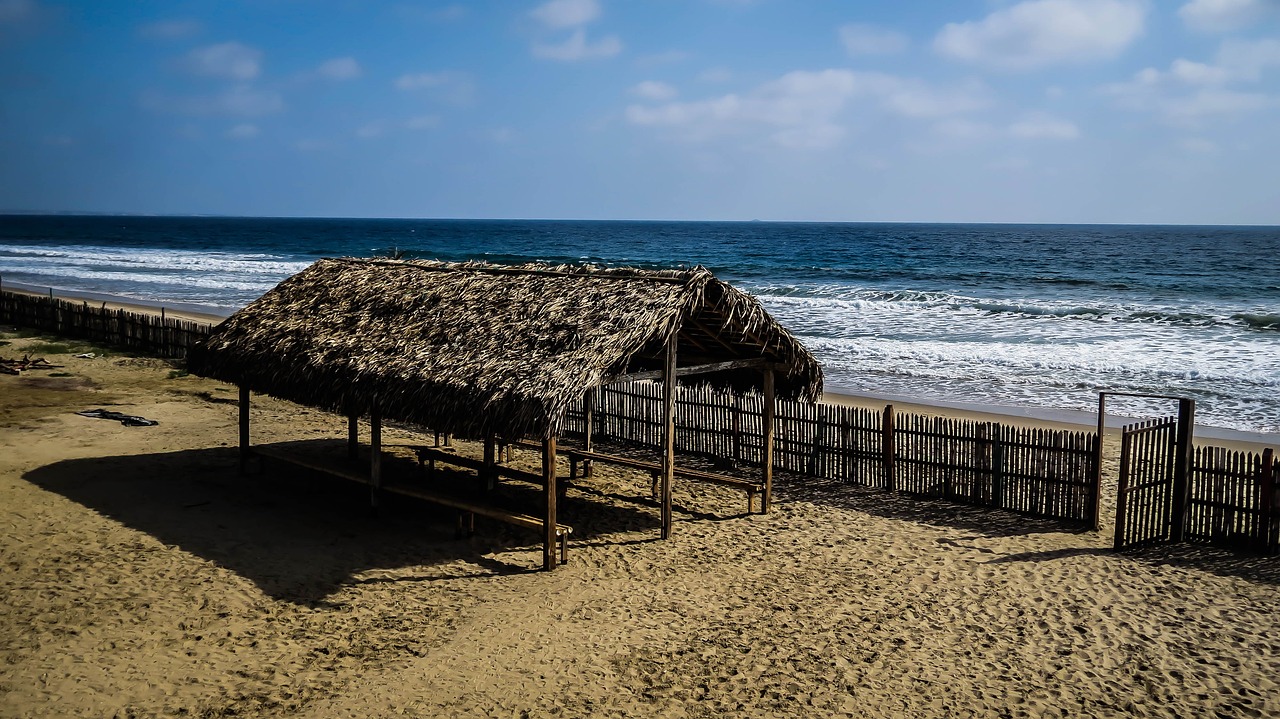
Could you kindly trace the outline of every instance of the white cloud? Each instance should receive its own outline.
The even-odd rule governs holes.
[[[1235,78],[1242,80],[1253,81],[1259,80],[1264,72],[1273,67],[1280,67],[1280,40],[1269,38],[1255,41],[1235,40],[1226,40],[1220,48],[1217,57],[1217,63]]]
[[[463,105],[470,103],[474,95],[474,87],[470,76],[464,73],[449,71],[439,72],[409,73],[400,76],[394,83],[397,88],[405,92],[425,91],[435,95],[439,99],[452,104]]]
[[[534,9],[529,15],[548,27],[557,29],[582,26],[598,18],[601,12],[598,2],[594,0],[551,0]]]
[[[1029,0],[994,12],[981,21],[947,24],[934,39],[934,49],[945,57],[1006,70],[1027,70],[1055,64],[1087,62],[1115,57],[1143,33],[1146,5],[1138,0]]]
[[[284,102],[280,95],[274,91],[260,90],[244,85],[238,85],[218,94],[180,97],[175,97],[153,94],[143,96],[143,105],[155,111],[191,115],[222,115],[252,117],[277,113],[284,109]]]
[[[906,36],[894,31],[868,24],[845,24],[838,31],[841,42],[850,56],[894,54],[904,51],[909,44]]]
[[[592,45],[586,41],[585,31],[579,27],[564,43],[557,45],[535,44],[532,49],[533,55],[538,58],[565,61],[574,61],[586,59],[603,58],[615,56],[622,50],[622,42],[615,36],[607,36]]]
[[[424,115],[411,118],[403,122],[405,129],[416,130],[422,130],[437,127],[440,123],[440,117],[433,115]]]
[[[631,88],[631,93],[644,99],[658,101],[665,101],[673,99],[678,95],[678,91],[672,86],[664,82],[650,80],[641,82]]]
[[[341,81],[353,79],[360,77],[362,73],[362,69],[359,63],[353,58],[348,56],[331,59],[321,64],[316,73],[325,78],[337,81]]]
[[[197,75],[236,80],[251,80],[259,75],[262,52],[235,41],[198,48],[191,51],[184,60],[184,65],[189,72]]]
[[[633,105],[627,108],[626,118],[635,125],[673,128],[688,139],[698,141],[763,128],[777,144],[794,148],[819,148],[832,146],[843,137],[842,115],[856,99],[890,114],[915,118],[937,118],[966,113],[987,104],[985,87],[972,83],[940,90],[919,81],[885,74],[837,69],[816,72],[796,71],[760,86],[745,95],[731,94],[700,101],[670,103],[658,106]]]
[[[1208,32],[1225,32],[1241,28],[1261,19],[1267,14],[1276,10],[1276,4],[1267,0],[1190,0],[1179,9],[1178,13],[1186,25],[1196,30]]]
[[[1131,81],[1103,86],[1103,92],[1114,96],[1118,105],[1129,110],[1155,112],[1172,124],[1198,126],[1212,117],[1229,118],[1280,104],[1280,99],[1261,92],[1247,92],[1230,89],[1230,84],[1257,83],[1272,67],[1280,67],[1280,40],[1263,39],[1258,41],[1228,40],[1222,43],[1214,64],[1201,63],[1180,58],[1172,62],[1167,72],[1148,67],[1136,73]]]
[[[138,27],[138,34],[144,37],[162,40],[173,40],[187,38],[199,33],[202,27],[198,21],[185,19],[152,22]]]
[[[1170,75],[1183,83],[1192,84],[1219,84],[1227,81],[1231,76],[1224,68],[1181,59],[1177,59],[1171,64]]]
[[[1043,113],[1032,113],[1020,120],[1011,124],[1008,130],[1012,136],[1023,139],[1073,140],[1079,138],[1080,134],[1078,127],[1074,123]]]
[[[261,133],[260,129],[255,125],[251,123],[241,123],[232,127],[226,132],[226,136],[230,138],[243,140],[255,138]]]

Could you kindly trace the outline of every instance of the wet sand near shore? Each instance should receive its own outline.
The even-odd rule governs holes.
[[[860,717],[1273,716],[1280,712],[1280,562],[1187,546],[1117,556],[1106,533],[1080,532],[1050,522],[781,475],[773,513],[745,516],[743,495],[721,487],[676,482],[674,537],[658,541],[658,509],[647,497],[648,477],[600,467],[597,478],[569,489],[560,518],[576,528],[567,565],[544,574],[537,534],[479,519],[474,538],[455,540],[453,515],[397,496],[372,515],[365,488],[270,464],[249,478],[237,475],[235,389],[181,373],[166,361],[111,353],[90,359],[48,354],[62,369],[0,380],[0,717],[293,716],[841,716]],[[345,419],[261,397],[252,412],[254,442],[340,448]],[[161,424],[136,428],[72,413],[97,406],[147,417]],[[429,440],[392,427],[383,441],[400,446]],[[9,337],[0,355],[20,354],[40,339]],[[511,485],[509,498],[536,506],[536,490]],[[533,467],[535,454],[521,451],[515,461]],[[459,451],[479,456],[479,446],[459,442]]]

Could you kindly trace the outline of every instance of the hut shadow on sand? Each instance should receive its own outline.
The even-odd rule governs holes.
[[[29,471],[23,478],[174,548],[209,561],[247,579],[273,598],[305,605],[321,605],[344,585],[389,581],[424,581],[521,573],[536,570],[536,554],[527,550],[538,545],[538,533],[479,518],[474,536],[457,539],[456,512],[405,497],[384,504],[376,513],[363,509],[369,492],[366,487],[284,464],[268,463],[262,472],[245,477],[236,474],[239,457],[235,448],[212,448],[165,453],[65,460]],[[562,505],[567,516],[575,520],[575,542],[598,545],[635,543],[627,533],[637,529],[652,537],[659,518],[653,509],[602,502],[598,497],[570,492]],[[322,455],[341,454],[346,445],[334,439],[287,443],[291,451]],[[527,502],[539,489],[505,484],[498,501]],[[419,471],[414,461],[391,456],[386,464],[390,476]],[[411,577],[392,579],[360,577],[366,572],[418,567]],[[518,547],[514,562],[500,558]]]

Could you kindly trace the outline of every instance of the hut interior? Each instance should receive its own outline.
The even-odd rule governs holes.
[[[511,476],[543,485],[545,501],[538,523],[544,534],[544,567],[553,568],[568,529],[556,523],[556,447],[569,406],[584,396],[587,414],[595,388],[621,381],[653,379],[664,385],[664,450],[655,468],[660,480],[662,536],[671,534],[671,483],[676,476],[713,481],[731,479],[675,468],[673,392],[677,382],[707,383],[739,392],[763,391],[766,429],[772,425],[773,396],[814,400],[821,394],[822,374],[817,360],[753,298],[718,279],[705,268],[662,270],[535,264],[508,266],[471,262],[323,259],[286,280],[223,322],[189,353],[189,371],[239,386],[241,466],[251,452],[248,422],[251,391],[346,415],[353,457],[357,439],[357,417],[369,417],[371,448],[367,475],[351,477],[368,483],[375,506],[381,490],[380,435],[382,420],[395,420],[485,442],[485,459],[473,468],[491,478]],[[541,476],[496,466],[493,447],[499,439],[535,441],[544,456]],[[759,483],[762,511],[769,510],[772,482],[772,441],[768,441]],[[567,450],[574,463],[622,459],[592,451],[589,430],[583,446]],[[485,515],[485,507],[418,489],[417,496]],[[428,453],[429,459],[446,461],[453,455]],[[506,518],[528,524],[529,516]]]

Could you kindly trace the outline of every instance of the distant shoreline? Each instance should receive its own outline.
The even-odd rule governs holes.
[[[122,309],[147,314],[160,314],[162,308],[166,316],[203,323],[218,324],[236,310],[225,308],[187,303],[162,302],[80,290],[67,290],[55,287],[44,287],[22,283],[5,281],[0,289],[14,293],[48,297],[51,291],[54,298],[75,302],[82,301],[101,304],[113,309]]]
[[[1097,416],[1094,412],[1054,409],[988,405],[853,391],[834,386],[824,393],[822,400],[830,404],[880,409],[891,403],[898,411],[959,418],[965,420],[1082,431],[1096,430]],[[167,303],[78,290],[66,290],[54,287],[52,291],[56,299],[104,303],[107,307],[149,314],[159,314],[163,307],[167,316],[201,323],[218,324],[233,313],[232,309],[185,303]],[[1219,445],[1229,445],[1236,449],[1255,451],[1261,446],[1280,447],[1280,434],[1249,432],[1197,424],[1196,437],[1199,442],[1211,441]],[[47,297],[51,288],[19,283],[4,282],[2,290]],[[1108,434],[1117,433],[1119,428],[1140,418],[1109,414],[1107,422]]]

